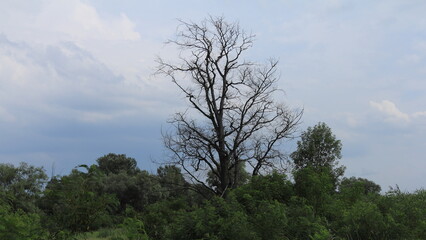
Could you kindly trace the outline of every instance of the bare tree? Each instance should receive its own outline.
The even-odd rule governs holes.
[[[276,167],[286,159],[278,147],[281,141],[292,136],[302,114],[302,110],[291,110],[282,103],[276,103],[274,95],[281,92],[275,85],[278,79],[276,71],[277,61],[269,60],[267,64],[261,65],[241,60],[242,54],[252,46],[254,35],[246,34],[237,23],[228,23],[222,18],[216,18],[210,17],[199,24],[191,22],[182,22],[175,39],[168,42],[180,47],[181,53],[177,64],[168,62],[160,58],[158,72],[167,75],[185,95],[189,103],[188,111],[176,113],[170,121],[175,131],[165,133],[163,137],[166,148],[170,150],[173,155],[173,163],[180,165],[193,181],[202,185],[218,195],[223,195],[228,189],[237,185],[241,170],[247,169],[254,176],[264,170]],[[207,185],[207,174],[217,179],[217,186]]]

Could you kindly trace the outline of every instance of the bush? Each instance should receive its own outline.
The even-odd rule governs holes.
[[[146,233],[144,225],[142,221],[136,218],[126,218],[123,223],[122,226],[125,231],[128,240],[148,240],[148,237]]]
[[[14,212],[11,210],[10,206],[6,205],[0,205],[0,239],[15,240],[42,240],[47,239],[47,232],[41,227],[39,214],[31,213],[26,213],[21,210]]]

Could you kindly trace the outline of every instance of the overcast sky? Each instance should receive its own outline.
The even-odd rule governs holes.
[[[260,62],[272,57],[280,60],[279,69],[281,76],[279,86],[285,90],[285,101],[292,107],[305,109],[301,130],[320,121],[327,123],[343,144],[343,156],[341,163],[347,167],[346,175],[367,178],[379,183],[384,190],[397,184],[403,190],[411,191],[426,187],[426,2],[422,0],[343,1],[338,0],[304,1],[249,1],[245,0],[235,1],[173,1],[39,0],[1,0],[0,5],[0,162],[17,164],[22,161],[38,166],[44,166],[49,174],[54,164],[55,174],[66,174],[78,164],[93,164],[98,157],[111,152],[126,154],[137,159],[140,168],[155,172],[156,166],[152,161],[163,159],[165,155],[161,140],[161,130],[168,128],[167,119],[176,111],[185,106],[182,96],[169,80],[159,76],[153,76],[156,56],[171,60],[177,55],[177,50],[163,44],[174,35],[179,19],[197,22],[208,16],[224,16],[229,22],[238,21],[243,29],[256,34],[256,42],[245,57]]]

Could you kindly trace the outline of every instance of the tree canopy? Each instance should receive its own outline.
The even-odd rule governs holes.
[[[295,169],[296,171],[304,168],[310,167],[317,171],[330,170],[333,176],[336,180],[344,174],[345,167],[339,165],[338,161],[342,156],[341,154],[342,144],[340,140],[336,139],[336,137],[332,132],[331,128],[321,121],[313,127],[308,127],[301,135],[301,139],[297,143],[297,150],[290,155],[294,162]]]
[[[133,158],[126,157],[126,155],[124,154],[118,154],[110,153],[108,154],[103,156],[97,159],[97,164],[98,162],[99,169],[107,174],[114,173],[112,174],[117,174],[121,171],[125,171],[126,173],[133,174],[137,172],[137,164],[135,159]]]

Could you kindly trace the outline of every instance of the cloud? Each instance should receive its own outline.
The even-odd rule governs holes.
[[[155,156],[161,147],[161,123],[165,122],[176,101],[162,101],[170,96],[149,85],[142,87],[129,82],[120,74],[115,73],[101,61],[90,53],[71,42],[65,42],[44,45],[21,41],[10,40],[4,35],[0,35],[0,133],[0,162],[14,162],[25,161],[31,163],[44,164],[50,161],[56,161],[69,169],[82,162],[93,159],[109,152],[127,153],[142,160],[150,159],[145,156],[151,154]]]
[[[36,18],[34,25],[46,32],[46,26],[49,26],[49,32],[53,32],[57,34],[64,34],[68,39],[79,40],[135,40],[140,40],[140,34],[134,30],[135,25],[126,15],[122,13],[118,16],[101,17],[97,10],[92,6],[77,0],[72,0],[70,1],[48,1],[48,3],[44,5],[40,13]]]
[[[135,83],[139,80],[137,76],[145,74],[153,61],[161,45],[161,41],[156,45],[146,37],[147,33],[152,34],[151,29],[143,29],[144,37],[136,30],[141,28],[127,13],[121,12],[109,11],[102,8],[96,8],[93,2],[81,0],[58,1],[52,0],[35,1],[28,4],[18,0],[19,4],[6,4],[0,1],[0,34],[6,34],[11,41],[38,44],[44,46],[55,46],[61,43],[69,42],[88,52],[104,64],[117,75],[125,76],[126,80]],[[150,28],[159,28],[150,23]]]
[[[380,102],[370,101],[370,106],[383,113],[388,116],[392,119],[399,121],[409,121],[410,119],[409,115],[400,111],[393,102],[386,100],[384,100]]]
[[[424,112],[416,112],[411,115],[414,117],[426,117],[426,111],[422,111]]]
[[[69,42],[46,46],[32,45],[23,42],[19,43],[8,40],[3,34],[0,38],[0,83],[2,87],[0,91],[0,121],[17,121],[23,124],[32,124],[36,121],[46,121],[46,119],[64,119],[94,123],[99,122],[111,121],[130,116],[139,116],[143,113],[149,113],[154,116],[162,113],[157,106],[161,103],[161,99],[150,99],[144,92],[149,90],[127,83],[123,77],[114,73],[105,65],[94,57],[88,52]]]
[[[405,113],[399,110],[394,103],[388,100],[383,100],[380,102],[370,101],[370,105],[371,107],[388,116],[388,120],[392,121],[403,122],[408,122],[414,119],[415,118],[422,117],[426,117],[426,111],[421,111],[410,114]]]

